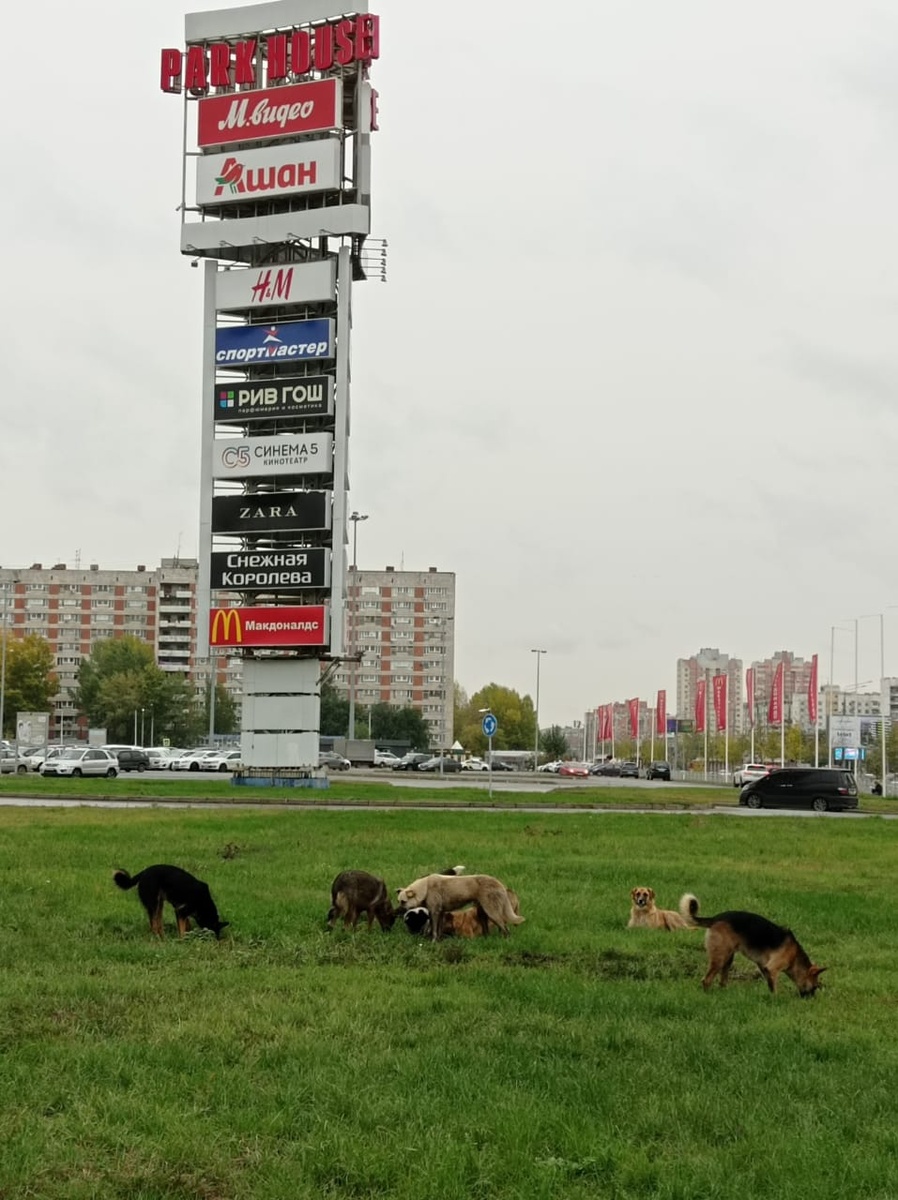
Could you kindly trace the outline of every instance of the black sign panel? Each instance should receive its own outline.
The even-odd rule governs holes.
[[[280,531],[317,531],[330,529],[331,523],[331,493],[327,491],[283,492],[216,496],[212,502],[212,533],[263,534]]]
[[[249,380],[232,383],[217,383],[214,388],[214,415],[217,422],[242,423],[257,419],[319,417],[331,414],[333,410],[333,377],[324,375],[258,380]]]
[[[211,588],[238,591],[274,592],[298,590],[305,588],[328,588],[330,581],[330,552],[327,548],[299,546],[266,550],[218,551],[211,553]]]

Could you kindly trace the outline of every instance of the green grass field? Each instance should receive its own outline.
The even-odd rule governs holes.
[[[304,1200],[314,1198],[629,1198],[892,1197],[898,1194],[895,1018],[898,998],[893,906],[897,827],[892,822],[783,817],[740,820],[706,815],[442,812],[0,809],[0,1129],[0,1197],[57,1200]],[[423,944],[398,925],[391,934],[325,930],[330,880],[347,866],[383,873],[391,889],[455,862],[498,875],[519,892],[526,922],[507,939]],[[772,998],[751,964],[739,959],[728,990],[702,993],[702,934],[626,930],[630,887],[646,883],[669,908],[687,888],[699,895],[704,913],[745,906],[792,926],[813,959],[830,967],[820,997],[802,1002],[788,978]],[[153,940],[136,896],[113,887],[111,868],[137,869],[158,861],[176,862],[206,879],[230,928],[221,944],[204,934],[187,937]]]

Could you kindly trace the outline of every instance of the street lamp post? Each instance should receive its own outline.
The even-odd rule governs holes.
[[[548,652],[544,649],[532,649],[531,652],[537,656],[536,686],[535,705],[535,722],[536,726],[535,733],[534,764],[534,771],[538,770],[539,746],[539,703],[540,681],[540,666],[541,656]]]
[[[368,514],[362,514],[357,511],[353,511],[348,518],[353,524],[353,549],[351,579],[352,583],[352,593],[350,598],[350,671],[349,708],[347,739],[352,739],[355,735],[355,713],[356,679],[357,665],[355,661],[356,647],[356,611],[358,600],[357,561],[357,535],[358,523],[368,519]]]
[[[5,713],[6,667],[8,628],[8,614],[9,586],[14,586],[14,580],[11,585],[8,581],[4,587],[4,595],[2,641],[0,645],[0,739],[2,739],[3,733]]]

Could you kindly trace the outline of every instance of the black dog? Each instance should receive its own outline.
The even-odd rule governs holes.
[[[163,906],[167,900],[175,909],[179,937],[189,931],[192,917],[200,927],[213,931],[218,939],[229,922],[221,921],[207,884],[177,866],[159,864],[148,867],[133,877],[122,868],[114,871],[113,880],[120,889],[127,890],[136,886],[140,900],[147,912],[152,932],[159,937],[163,937]]]
[[[408,931],[415,936],[429,937],[432,931],[430,914],[427,908],[418,906],[404,911],[402,917]]]

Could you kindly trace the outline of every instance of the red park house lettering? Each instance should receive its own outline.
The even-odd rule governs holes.
[[[193,95],[207,95],[210,90],[236,87],[260,87],[304,77],[314,71],[328,71],[337,66],[368,65],[379,56],[379,17],[372,14],[360,14],[336,22],[295,31],[291,34],[275,34],[263,39],[243,39],[232,43],[227,41],[189,46],[186,52],[168,47],[161,52],[160,86],[163,92],[179,93],[185,88]],[[372,128],[376,129],[376,100],[372,106]]]

